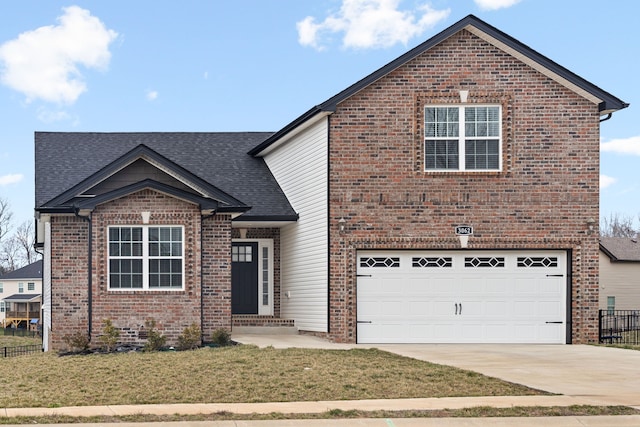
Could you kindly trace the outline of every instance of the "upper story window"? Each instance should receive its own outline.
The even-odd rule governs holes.
[[[502,139],[501,106],[497,105],[466,105],[462,106],[425,106],[425,139],[424,143],[425,155],[424,171],[500,171],[502,167],[501,151]]]
[[[3,283],[0,283],[0,293],[3,293]]]
[[[24,293],[24,283],[19,283],[18,286],[18,293]]]
[[[28,282],[27,287],[28,287],[28,291],[35,291],[35,283],[33,282]]]
[[[109,243],[109,290],[183,290],[184,253],[183,236],[184,232],[182,226],[126,226],[124,227],[108,227]]]

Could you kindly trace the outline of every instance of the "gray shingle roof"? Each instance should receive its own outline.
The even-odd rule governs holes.
[[[617,237],[600,237],[600,247],[606,255],[610,257],[611,261],[640,262],[640,244],[637,239]]]
[[[42,259],[26,266],[4,274],[0,276],[0,280],[7,280],[30,279],[42,279],[42,268],[43,264]]]
[[[142,144],[212,185],[251,207],[245,216],[267,219],[271,217],[295,217],[295,212],[262,159],[249,156],[247,152],[273,134],[262,132],[228,132],[222,133],[172,132],[94,133],[35,132],[35,208],[56,208],[48,203],[77,184],[97,173],[101,169]]]

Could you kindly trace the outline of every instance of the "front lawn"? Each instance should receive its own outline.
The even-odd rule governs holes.
[[[40,353],[0,361],[0,373],[6,393],[0,394],[0,407],[44,407],[165,403],[256,402],[374,399],[458,396],[522,395],[545,394],[539,391],[460,369],[424,362],[373,349],[331,350],[257,348],[253,346],[241,345],[221,348],[203,348],[195,351],[115,354],[98,354],[60,357],[51,353]]]

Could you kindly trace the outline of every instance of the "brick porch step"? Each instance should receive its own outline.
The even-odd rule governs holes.
[[[298,332],[293,319],[284,319],[273,316],[247,315],[232,315],[232,333],[257,334],[297,334]]]

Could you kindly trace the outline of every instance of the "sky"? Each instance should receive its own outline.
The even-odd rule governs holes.
[[[163,131],[176,132],[277,131],[310,108],[321,103],[471,13],[631,105],[601,124],[600,217],[619,215],[640,219],[640,85],[636,82],[640,61],[640,29],[637,23],[640,2],[632,0],[609,2],[590,0],[272,0],[182,0],[176,3],[163,0],[107,1],[10,0],[0,3],[0,196],[9,202],[15,226],[34,217],[34,131],[92,132]]]

